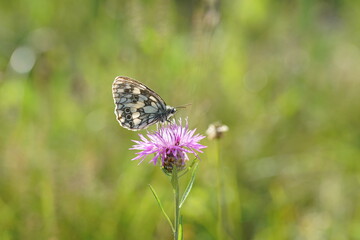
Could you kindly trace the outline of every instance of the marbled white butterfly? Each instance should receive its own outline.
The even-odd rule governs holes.
[[[131,78],[122,76],[115,77],[112,87],[112,91],[115,105],[115,114],[120,125],[125,128],[135,131],[147,128],[149,126],[155,123],[168,121],[171,116],[175,114],[176,108],[167,105],[159,95],[143,84]]]

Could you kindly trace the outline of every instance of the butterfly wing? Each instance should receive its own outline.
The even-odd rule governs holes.
[[[115,114],[120,125],[123,127],[134,131],[143,129],[159,121],[161,116],[166,112],[166,104],[162,98],[152,90],[143,84],[135,80],[128,77],[119,76],[115,78],[112,86],[112,90],[115,106]]]

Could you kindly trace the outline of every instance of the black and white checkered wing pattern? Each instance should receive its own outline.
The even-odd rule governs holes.
[[[135,80],[128,77],[119,76],[115,78],[112,86],[112,90],[115,106],[115,114],[120,125],[123,127],[134,131],[143,129],[155,123],[160,121],[162,122],[172,115],[172,112],[175,112],[175,108],[167,106],[161,97],[152,90],[143,84]]]

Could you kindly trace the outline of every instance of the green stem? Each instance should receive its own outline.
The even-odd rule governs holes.
[[[217,239],[220,240],[224,239],[223,229],[222,224],[223,221],[222,216],[222,190],[222,174],[220,160],[220,142],[217,138],[216,143],[216,153],[217,181]]]
[[[176,167],[175,167],[172,174],[173,174],[172,179],[173,177],[173,188],[174,192],[175,208],[175,223],[174,240],[178,240],[179,239],[179,235],[180,217],[180,199],[179,188],[178,175]]]

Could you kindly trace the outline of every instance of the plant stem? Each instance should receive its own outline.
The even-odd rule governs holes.
[[[217,239],[220,240],[224,239],[223,226],[222,227],[223,222],[223,218],[222,199],[223,190],[222,175],[220,160],[220,142],[217,138],[216,143],[216,157],[217,177]]]
[[[180,201],[179,186],[177,169],[174,169],[173,173],[173,188],[174,192],[175,208],[175,226],[174,236],[174,240],[179,240],[179,235],[180,217]]]

